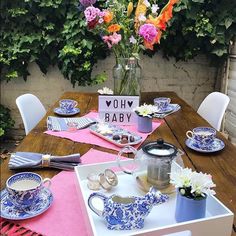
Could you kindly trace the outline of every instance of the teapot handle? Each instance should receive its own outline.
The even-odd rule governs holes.
[[[99,198],[103,200],[103,202],[108,198],[104,195],[100,193],[93,193],[89,196],[88,201],[88,205],[92,211],[98,215],[98,216],[102,216],[103,212],[103,211],[97,209],[93,204],[92,199],[95,198]]]
[[[134,147],[130,146],[124,146],[126,147],[122,148],[118,154],[117,159],[118,165],[121,170],[125,173],[127,174],[131,174],[132,176],[133,172],[132,171],[122,166],[121,163],[122,159],[121,158],[123,153],[133,153],[135,156],[136,158],[137,151]],[[135,161],[135,158],[134,159]]]

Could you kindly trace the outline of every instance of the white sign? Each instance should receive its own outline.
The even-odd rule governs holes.
[[[134,124],[136,120],[136,115],[133,111],[138,105],[139,107],[139,96],[122,96],[104,95],[100,95],[99,98],[99,117],[106,122],[116,124],[120,124],[127,125]]]

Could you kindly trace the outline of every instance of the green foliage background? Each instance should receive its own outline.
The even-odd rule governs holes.
[[[4,136],[8,130],[14,126],[14,122],[11,117],[10,114],[10,110],[4,106],[0,104],[0,136]]]
[[[0,20],[1,24],[0,33],[0,72],[1,80],[8,80],[15,79],[21,76],[26,79],[29,74],[27,69],[30,62],[36,61],[43,73],[47,73],[47,68],[51,65],[57,65],[65,77],[70,80],[73,85],[77,84],[83,86],[96,84],[105,81],[105,75],[100,75],[93,78],[91,76],[92,69],[97,60],[106,56],[108,52],[106,45],[102,42],[100,37],[95,35],[88,31],[84,19],[83,12],[78,10],[79,1],[71,0],[1,0],[0,5]],[[195,57],[199,52],[215,58],[222,59],[226,57],[229,44],[236,32],[236,1],[224,0],[181,0],[174,8],[174,17],[170,22],[167,30],[164,34],[160,46],[156,46],[154,52],[148,52],[151,54],[158,52],[161,47],[166,57],[172,56],[179,60],[186,60]],[[97,2],[97,5],[104,5],[104,0]],[[162,7],[163,1],[157,1]],[[150,0],[151,4],[155,1]],[[137,4],[137,0],[133,1]]]

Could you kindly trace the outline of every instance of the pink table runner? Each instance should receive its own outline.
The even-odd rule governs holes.
[[[44,133],[51,135],[72,140],[73,141],[84,143],[92,144],[111,149],[119,151],[121,148],[93,134],[88,130],[90,129],[83,129],[75,132],[62,131],[58,132],[51,131],[47,131]],[[132,125],[130,126],[120,126],[123,128],[132,132],[134,132],[141,136],[143,139],[142,143],[150,133],[143,133],[137,132],[136,126]],[[159,120],[155,120],[157,121],[153,121],[153,131],[163,123],[165,121]],[[84,116],[92,118],[97,118],[99,113],[95,112],[91,112]],[[140,144],[133,146],[137,148],[141,145],[141,143]]]
[[[45,212],[41,215],[34,218],[22,221],[17,221],[20,225],[29,229],[47,236],[57,236],[74,235],[89,236],[86,229],[85,224],[81,210],[80,205],[80,201],[82,201],[82,196],[79,196],[75,186],[77,181],[74,172],[70,172],[62,171],[57,175],[52,178],[52,182],[51,189],[54,199],[52,206]],[[93,149],[91,149],[81,157],[82,163],[86,164],[104,162],[116,160],[116,155],[107,153]]]

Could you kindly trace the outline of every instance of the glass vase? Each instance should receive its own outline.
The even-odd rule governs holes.
[[[114,88],[114,94],[117,95],[136,95],[140,96],[140,88],[141,68],[137,59],[133,57],[129,58],[116,58],[116,64],[113,68]]]

